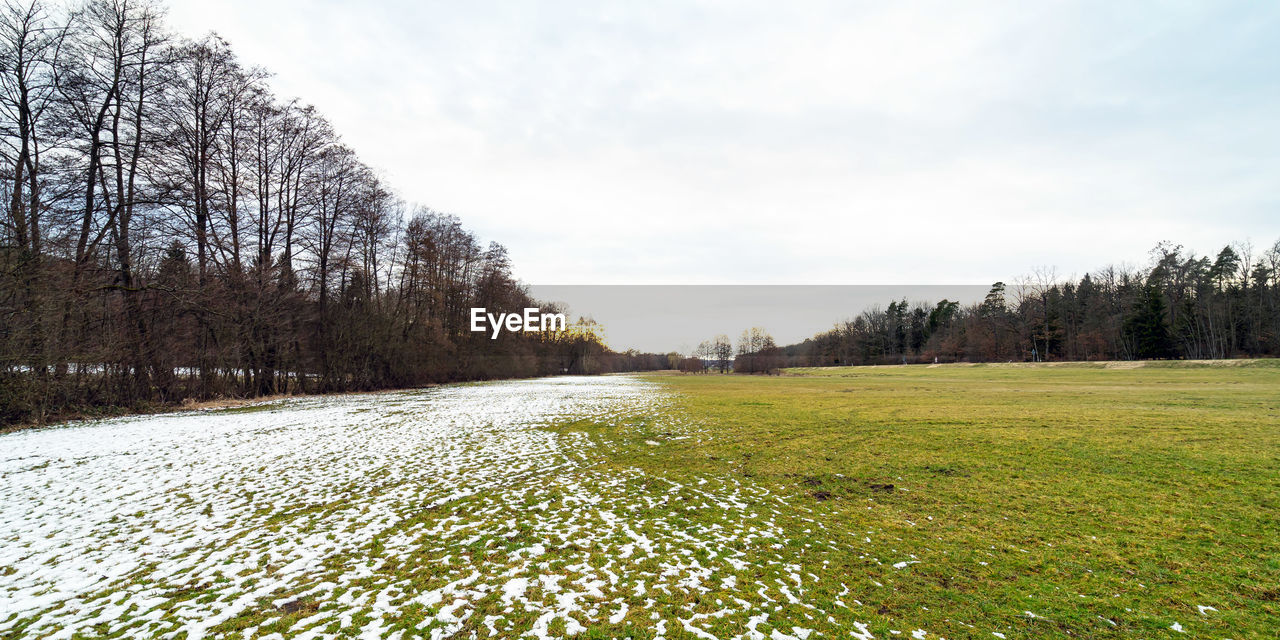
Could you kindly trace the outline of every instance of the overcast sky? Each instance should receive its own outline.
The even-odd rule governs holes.
[[[317,105],[354,149],[408,200],[456,214],[484,239],[507,244],[521,279],[538,284],[696,283],[949,284],[1004,281],[1044,264],[1074,275],[1112,263],[1145,263],[1149,248],[1167,238],[1208,253],[1233,240],[1250,240],[1260,250],[1280,239],[1280,2],[732,2],[477,2],[265,0],[170,0],[170,25],[187,36],[217,30],[247,62],[273,71],[276,92]]]

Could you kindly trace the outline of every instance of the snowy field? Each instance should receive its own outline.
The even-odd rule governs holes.
[[[601,464],[601,444],[579,430],[544,428],[584,420],[600,423],[655,412],[667,401],[650,381],[620,376],[535,380],[446,387],[423,391],[311,398],[242,409],[118,419],[0,435],[0,637],[299,637],[519,637],[609,636],[806,639],[812,636],[870,638],[867,628],[848,612],[854,601],[838,578],[840,593],[815,588],[821,569],[796,563],[814,545],[788,540],[783,532],[805,526],[780,497],[740,479],[708,477],[685,483]],[[704,437],[694,429],[671,421],[671,438]],[[906,628],[900,636],[923,638],[927,632]],[[915,560],[902,552],[902,567]]]

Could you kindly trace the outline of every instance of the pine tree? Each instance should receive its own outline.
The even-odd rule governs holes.
[[[1157,287],[1151,285],[1144,287],[1131,313],[1124,323],[1124,331],[1133,347],[1134,356],[1138,359],[1156,359],[1173,357],[1173,344],[1166,317],[1166,307],[1163,296]]]

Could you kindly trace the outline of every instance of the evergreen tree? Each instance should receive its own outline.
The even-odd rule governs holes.
[[[1156,286],[1147,286],[1142,291],[1135,304],[1132,312],[1125,321],[1124,328],[1126,336],[1132,345],[1135,358],[1140,359],[1167,358],[1173,356],[1173,345],[1166,317],[1166,307],[1163,296]]]

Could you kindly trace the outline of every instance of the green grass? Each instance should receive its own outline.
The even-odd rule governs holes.
[[[675,419],[698,425],[702,438],[666,439],[662,420],[585,427],[601,438],[630,445],[609,447],[610,463],[672,478],[739,477],[791,496],[793,539],[802,540],[817,530],[838,549],[795,558],[836,591],[844,580],[865,605],[854,617],[882,630],[926,628],[932,637],[988,637],[996,629],[1015,637],[1186,637],[1169,629],[1176,622],[1196,637],[1274,637],[1280,628],[1280,368],[1274,361],[1238,366],[1161,365],[1127,369],[1099,365],[879,367],[792,370],[782,376],[656,375],[650,377],[676,393]],[[899,569],[889,566],[909,553],[921,562]],[[1197,604],[1217,608],[1202,616]]]
[[[581,591],[586,581],[616,572],[621,580],[601,597],[578,595],[583,608],[598,610],[579,638],[657,638],[695,638],[679,622],[699,614],[698,628],[724,639],[742,635],[749,620],[767,614],[757,629],[766,637],[811,629],[809,640],[850,637],[860,622],[877,638],[910,638],[920,628],[928,638],[1112,638],[1276,638],[1280,603],[1280,362],[1258,361],[1241,364],[1162,363],[1127,369],[1098,364],[874,367],[791,370],[780,376],[650,374],[647,379],[669,391],[670,400],[544,426],[581,445],[539,467],[454,500],[435,502],[454,488],[423,481],[436,467],[397,459],[369,471],[316,500],[256,494],[230,477],[222,487],[176,486],[167,496],[183,511],[213,516],[227,509],[254,510],[240,519],[268,530],[261,545],[288,547],[305,536],[324,559],[317,571],[261,594],[253,605],[209,629],[211,637],[295,636],[309,630],[353,638],[378,618],[382,635],[488,637],[487,616],[498,616],[499,637],[520,637],[564,594],[533,579],[556,578],[568,591]],[[260,583],[270,585],[290,556],[228,556],[226,573],[153,576],[147,568],[85,596],[94,612],[134,591],[159,589],[158,602],[119,614],[125,624],[81,629],[77,637],[138,637],[181,628],[191,608],[217,609]],[[381,411],[387,420],[365,427],[372,436],[430,415],[427,404],[402,416],[396,399],[369,395],[357,411]],[[490,591],[468,595],[467,617],[454,625],[432,619],[459,596],[447,588],[475,572]],[[339,551],[338,539],[389,509],[396,515],[372,540]],[[525,595],[537,610],[505,603],[496,588],[516,574],[532,579]],[[111,519],[110,527],[158,528],[145,511]],[[715,568],[698,590],[673,587],[696,567]],[[623,555],[635,533],[652,541],[653,554]],[[25,617],[0,637],[31,637]],[[351,618],[304,622],[313,614],[341,611]],[[322,582],[341,585],[326,596],[311,589]],[[218,549],[191,549],[192,564]],[[555,619],[549,633],[565,636],[565,620]],[[624,602],[630,608],[618,622],[607,620]],[[436,601],[413,601],[428,590],[442,594]],[[339,466],[346,452],[317,464]],[[253,578],[233,589],[227,584],[236,576]],[[538,556],[522,554],[535,544],[546,547]],[[210,490],[235,500],[210,502]],[[16,571],[0,565],[0,579]]]

